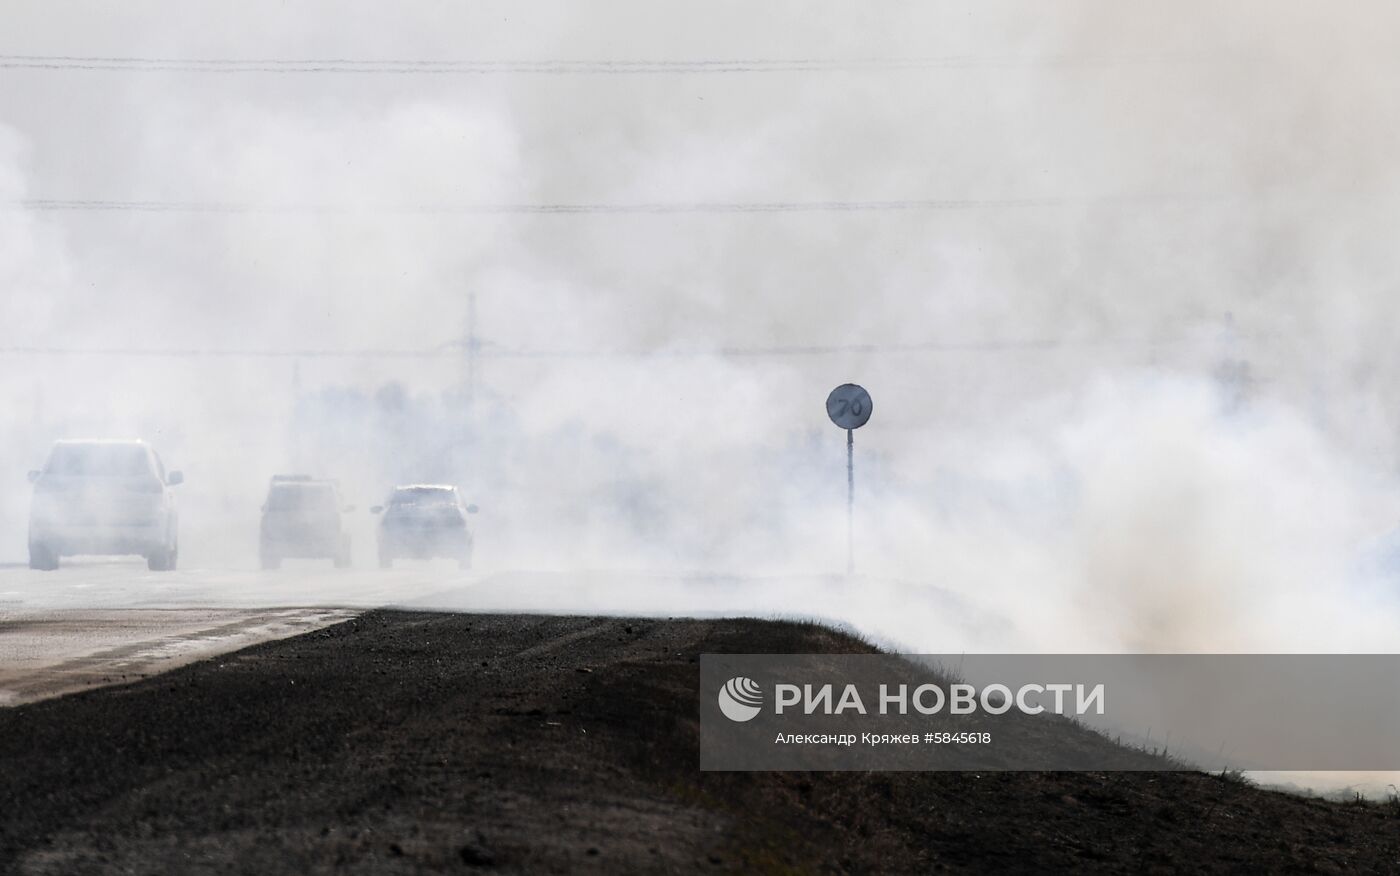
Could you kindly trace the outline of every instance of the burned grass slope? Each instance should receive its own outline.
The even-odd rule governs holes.
[[[699,653],[869,653],[870,645],[816,625],[748,620],[653,620],[376,612],[338,626],[189,666],[150,680],[0,711],[0,869],[49,873],[173,870],[184,872],[573,872],[582,871],[903,872],[1235,870],[1243,867],[1321,872],[1400,868],[1400,819],[1385,807],[1347,806],[1292,797],[1197,773],[699,773],[696,683]],[[1041,722],[1053,745],[1084,731],[1066,722]]]

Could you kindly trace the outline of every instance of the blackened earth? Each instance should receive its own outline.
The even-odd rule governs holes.
[[[787,872],[1400,872],[1400,810],[1393,806],[1332,804],[1262,790],[1236,780],[1196,773],[703,773],[698,770],[698,654],[703,653],[862,653],[869,646],[819,626],[746,620],[661,620],[377,612],[311,634],[258,646],[127,686],[106,688],[0,711],[0,872],[44,873]]]

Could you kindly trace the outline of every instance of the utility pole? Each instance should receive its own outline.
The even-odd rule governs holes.
[[[295,413],[300,408],[302,396],[301,359],[296,357],[292,364],[292,404],[293,416],[288,427],[291,437],[293,458],[291,461],[301,470],[303,463],[303,430],[297,427]]]
[[[468,304],[465,347],[466,369],[466,401],[469,409],[474,406],[476,393],[478,347],[476,305],[476,291],[468,292]]]

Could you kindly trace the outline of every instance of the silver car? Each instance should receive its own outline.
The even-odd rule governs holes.
[[[178,556],[178,517],[172,487],[184,481],[178,470],[167,473],[157,453],[142,440],[62,440],[55,443],[43,468],[28,474],[34,485],[29,526],[29,564],[32,569],[55,570],[63,556],[133,554],[143,555],[152,571],[175,570]]]
[[[464,503],[455,486],[435,484],[415,484],[396,487],[385,504],[371,507],[371,513],[382,514],[378,528],[378,551],[380,568],[390,568],[396,558],[425,559],[439,557],[456,558],[461,569],[470,569],[472,560],[473,538],[466,521],[467,515],[477,513],[477,506]]]

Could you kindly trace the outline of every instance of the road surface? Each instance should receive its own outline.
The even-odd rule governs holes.
[[[138,560],[79,559],[67,562],[57,572],[39,572],[14,564],[0,568],[0,706],[18,704],[104,684],[123,683],[263,641],[310,631],[372,608],[392,607],[428,610],[706,617],[741,615],[817,619],[843,625],[890,645],[919,646],[902,640],[889,620],[922,616],[912,608],[922,606],[928,621],[917,628],[931,642],[970,642],[974,633],[997,626],[935,587],[834,576],[747,577],[727,575],[671,575],[655,573],[526,571],[460,572],[453,563],[404,563],[391,570],[333,570],[327,563],[290,561],[278,571],[201,568],[152,573]]]

